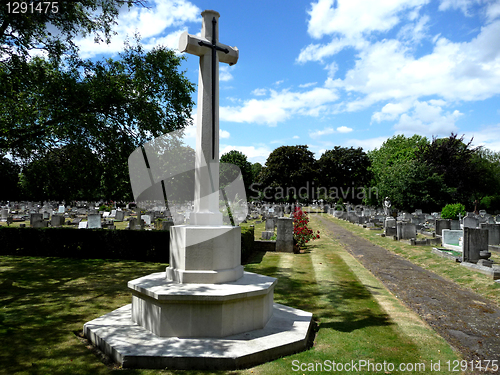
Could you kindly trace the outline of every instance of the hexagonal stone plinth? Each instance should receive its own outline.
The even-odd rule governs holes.
[[[165,272],[156,273],[131,281],[127,284],[132,291],[132,320],[139,325],[160,337],[224,337],[263,328],[268,323],[273,311],[273,291],[277,280],[274,278],[247,272],[238,280],[230,283],[218,284],[181,284],[167,281]]]

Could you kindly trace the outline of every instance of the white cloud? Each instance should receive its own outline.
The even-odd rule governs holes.
[[[335,133],[335,131],[333,128],[329,127],[327,128],[322,129],[324,130],[320,130],[312,132],[309,133],[309,136],[314,139],[314,138],[318,138],[323,136],[326,135]]]
[[[305,88],[313,86],[317,84],[317,82],[309,82],[311,83],[301,84],[298,86],[301,88]]]
[[[318,116],[329,108],[327,104],[337,100],[338,97],[334,90],[323,88],[315,88],[306,92],[292,92],[288,90],[283,90],[279,92],[274,90],[270,90],[270,97],[265,99],[254,99],[246,100],[242,106],[233,107],[229,106],[224,107],[220,107],[220,119],[224,121],[241,122],[265,124],[272,126],[276,126],[279,122],[285,121],[295,115],[299,115]]]
[[[231,72],[234,68],[235,67],[231,67],[228,65],[224,64],[220,64],[219,69],[219,81],[228,81],[233,79]]]
[[[500,152],[500,139],[497,134],[500,134],[500,123],[495,125],[482,128],[481,129],[467,132],[465,132],[464,140],[469,140],[473,137],[473,146],[482,146],[489,149],[493,151]]]
[[[256,96],[262,96],[266,95],[267,91],[267,89],[256,89],[252,91],[252,94]]]
[[[297,61],[303,63],[307,61],[321,61],[325,58],[335,54],[349,46],[359,49],[366,48],[369,44],[364,37],[374,32],[387,32],[400,23],[400,14],[404,11],[416,11],[423,5],[429,2],[429,0],[380,0],[374,1],[356,0],[319,0],[313,4],[309,12],[308,32],[311,37],[319,39],[325,36],[332,36],[331,42],[324,44],[311,44],[304,48],[299,55]],[[422,33],[426,19],[422,17],[421,24],[416,23],[415,27],[420,27]]]
[[[300,137],[296,135],[292,137],[294,138],[292,139],[300,139]]]
[[[220,129],[219,130],[219,138],[222,139],[230,138],[230,133],[227,131]]]
[[[492,2],[494,3],[489,3],[487,6],[486,12],[487,18],[490,22],[500,16],[500,2]]]
[[[407,135],[419,134],[427,136],[444,136],[457,131],[458,127],[454,124],[462,114],[457,110],[450,112],[443,113],[441,106],[427,102],[421,102],[417,101],[414,106],[413,111],[409,114],[404,113],[400,117],[399,122],[393,127],[397,132]]]
[[[337,127],[337,132],[342,133],[348,133],[352,131],[353,131],[353,129],[345,126],[340,126],[342,127]]]
[[[455,9],[460,10],[462,11],[464,15],[468,16],[469,14],[469,8],[476,4],[480,4],[483,0],[441,0],[441,2],[438,9],[441,11],[445,11],[449,9]]]
[[[236,150],[242,152],[246,156],[248,161],[253,163],[258,162],[264,165],[269,155],[273,150],[271,150],[266,146],[262,145],[258,146],[245,146],[225,145],[221,145],[220,156],[232,150]]]
[[[187,28],[183,25],[188,22],[198,22],[200,11],[198,7],[186,0],[152,0],[148,2],[149,8],[135,6],[127,10],[123,6],[117,21],[119,23],[112,28],[117,34],[112,37],[110,45],[105,43],[97,44],[94,43],[94,36],[90,36],[86,38],[80,38],[75,41],[80,48],[80,53],[82,57],[87,58],[95,56],[100,53],[115,54],[123,50],[124,43],[127,38],[132,38],[136,33],[140,34],[143,44],[148,48],[161,44],[171,48],[178,48],[178,35]],[[173,31],[166,36],[160,36],[168,28],[178,28],[178,30]]]
[[[325,88],[342,88],[348,92],[357,94],[354,99],[344,105],[345,110],[359,110],[381,101],[402,102],[425,96],[437,96],[448,101],[467,101],[482,100],[500,93],[500,51],[497,47],[500,43],[500,19],[482,28],[480,34],[469,42],[454,43],[445,38],[437,38],[432,52],[419,58],[413,57],[409,48],[397,40],[382,40],[361,51],[354,67],[346,73],[345,79],[326,79]],[[380,121],[388,118],[391,112],[382,111],[375,114],[372,120]]]

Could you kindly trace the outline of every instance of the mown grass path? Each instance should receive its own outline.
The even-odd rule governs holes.
[[[335,239],[367,269],[381,281],[396,296],[419,315],[452,345],[458,349],[467,360],[497,360],[500,364],[500,308],[489,300],[474,292],[417,265],[353,233],[335,219],[324,215],[314,215],[313,222],[319,223],[325,230],[327,235]]]

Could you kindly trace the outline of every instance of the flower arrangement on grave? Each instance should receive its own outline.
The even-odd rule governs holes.
[[[309,219],[307,215],[300,207],[296,207],[294,211],[293,218],[294,236],[294,240],[299,248],[304,246],[307,243],[312,240],[320,238],[320,231],[315,232],[307,226]]]

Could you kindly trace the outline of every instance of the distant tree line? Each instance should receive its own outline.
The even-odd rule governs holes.
[[[280,202],[308,202],[321,199],[332,204],[347,203],[380,206],[387,195],[391,200],[393,207],[403,210],[421,209],[427,212],[439,211],[448,203],[463,203],[469,211],[478,208],[494,212],[500,210],[500,153],[474,146],[452,133],[449,137],[431,140],[417,135],[410,137],[398,135],[386,140],[381,147],[365,153],[362,148],[336,146],[326,151],[316,160],[306,145],[279,147],[270,154],[264,166],[259,163],[251,163],[243,153],[233,150],[221,156],[221,180],[231,180],[234,170],[225,166],[229,163],[239,167],[243,178],[248,200]],[[5,157],[0,159],[0,173],[2,180],[0,187],[0,199],[59,200],[91,200],[96,199],[133,200],[129,182],[126,158],[121,165],[121,173],[116,173],[117,168],[109,169],[105,159],[95,154],[88,147],[68,145],[55,150],[21,167]]]

